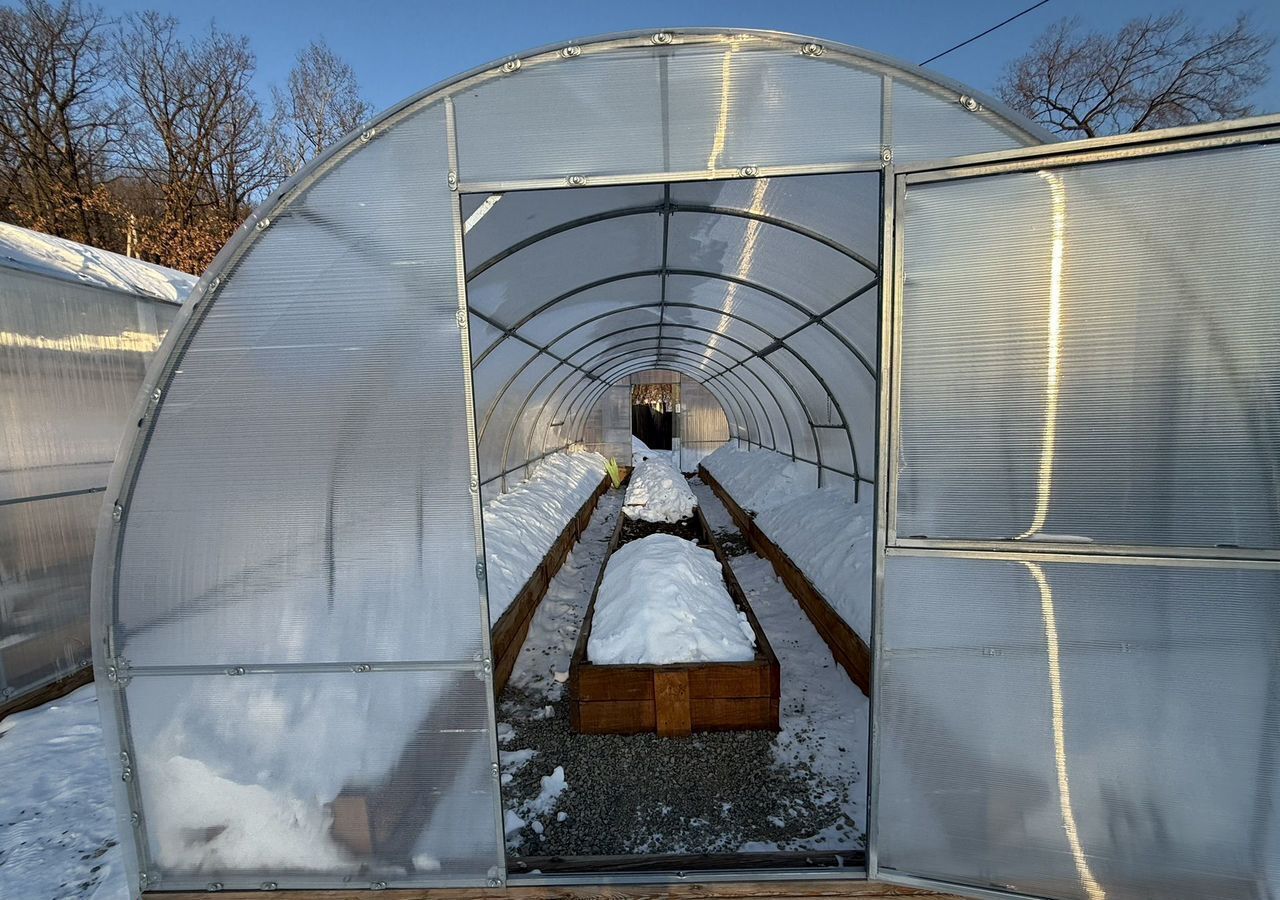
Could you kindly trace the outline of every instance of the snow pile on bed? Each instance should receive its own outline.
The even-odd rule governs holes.
[[[197,283],[197,278],[189,274],[72,241],[0,222],[0,261],[9,266],[36,273],[181,303]]]
[[[623,511],[628,518],[652,522],[677,522],[692,515],[697,501],[684,476],[665,460],[652,458],[636,465],[631,475],[624,502]]]
[[[556,453],[544,458],[528,480],[487,503],[483,509],[487,565],[490,621],[495,623],[523,587],[571,519],[599,486],[605,475],[606,460],[599,453]]]
[[[700,462],[745,511],[757,513],[818,488],[816,467],[795,461],[780,453],[764,450],[746,451],[725,444]]]
[[[870,638],[872,594],[872,491],[867,491],[862,503],[855,503],[851,491],[838,488],[822,488],[765,510],[756,517],[756,524],[802,571],[847,624],[866,640]]]
[[[721,565],[712,551],[672,535],[656,534],[625,544],[611,556],[597,594],[587,651],[591,662],[599,664],[658,664],[710,661],[745,661],[755,657],[755,635],[744,613],[737,609],[725,586]]]
[[[644,461],[651,459],[663,460],[675,467],[675,451],[656,450],[649,448],[642,440],[633,434],[632,439],[632,465],[638,465]]]
[[[866,490],[861,503],[855,503],[851,487],[826,487],[816,490],[816,472],[772,450],[747,451],[725,446],[703,460],[703,465],[739,506],[755,515],[756,525],[801,569],[830,605],[865,640],[869,640],[872,598],[872,539],[873,491]]]

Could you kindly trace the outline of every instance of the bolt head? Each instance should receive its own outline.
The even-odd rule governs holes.
[[[560,57],[567,59],[577,58],[581,53],[581,48],[575,45],[571,45],[565,47],[560,50]]]
[[[883,162],[890,162],[892,159],[892,151],[890,147],[882,148],[881,154],[881,158]]]
[[[813,57],[818,57],[824,55],[825,49],[821,44],[811,42],[804,44],[801,48],[801,53],[806,56]]]
[[[672,43],[673,39],[673,35],[668,32],[659,32],[654,34],[651,40],[654,45],[667,45]]]
[[[500,71],[504,74],[510,74],[518,71],[522,66],[522,61],[519,59],[512,59],[502,64]]]

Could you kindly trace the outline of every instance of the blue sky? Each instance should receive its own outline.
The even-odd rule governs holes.
[[[220,28],[249,35],[259,59],[259,88],[283,81],[299,48],[321,36],[355,67],[369,101],[379,110],[440,80],[493,59],[547,43],[621,30],[703,25],[773,29],[813,35],[867,48],[917,63],[1021,10],[1034,0],[904,0],[900,2],[780,0],[649,2],[483,2],[353,2],[349,0],[220,0],[216,3],[197,0],[98,0],[112,13],[152,8],[175,14],[189,28],[216,21]],[[1280,1],[1260,0],[1240,4],[1187,0],[1052,0],[1046,5],[989,36],[942,59],[930,67],[985,92],[991,92],[1005,62],[1017,56],[1050,23],[1073,14],[1100,28],[1113,28],[1134,15],[1165,12],[1180,5],[1191,15],[1217,26],[1240,9],[1254,9],[1256,19],[1273,33],[1280,33]],[[1273,81],[1255,100],[1259,112],[1280,112],[1280,49],[1272,53]]]

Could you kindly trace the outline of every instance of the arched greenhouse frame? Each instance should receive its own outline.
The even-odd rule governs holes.
[[[701,387],[723,414],[729,441],[806,465],[816,487],[837,487],[876,507],[872,725],[866,866],[815,876],[869,878],[987,897],[1267,896],[1280,882],[1280,401],[1280,303],[1276,303],[1280,118],[1061,144],[995,102],[921,69],[828,41],[767,32],[690,29],[617,35],[541,48],[470,72],[403,102],[313,162],[253,215],[201,279],[150,368],[134,432],[113,469],[97,540],[93,577],[94,655],[132,886],[140,891],[504,886],[541,877],[508,873],[499,782],[482,504],[525,476],[541,457],[586,440],[609,387],[654,369]],[[318,812],[353,784],[380,783],[425,728],[440,736],[393,802],[433,806],[402,860],[329,852]],[[202,814],[282,788],[296,805],[288,855],[184,864],[184,846],[214,837]],[[713,878],[814,877],[814,873],[728,873]],[[681,880],[671,872],[606,877]]]

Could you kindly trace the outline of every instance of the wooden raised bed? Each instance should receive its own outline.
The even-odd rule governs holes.
[[[603,665],[590,662],[587,652],[596,599],[610,558],[619,545],[625,517],[621,514],[596,582],[570,666],[568,685],[572,729],[579,733],[631,734],[656,731],[661,736],[683,736],[695,731],[764,729],[776,731],[779,726],[780,664],[700,509],[695,509],[696,522],[703,538],[700,543],[711,548],[719,560],[728,592],[750,623],[756,637],[756,654],[753,660],[738,662],[707,662],[654,665]]]
[[[495,695],[500,694],[506,685],[526,638],[533,616],[565,559],[589,523],[600,497],[609,489],[610,480],[607,473],[597,488],[565,527],[542,561],[490,631],[493,665],[493,680]]]
[[[755,553],[770,561],[776,573],[793,595],[831,651],[835,659],[864,694],[870,696],[871,674],[871,653],[867,644],[837,613],[794,561],[755,524],[753,516],[744,511],[706,469],[699,465],[699,476],[713,491],[725,506],[748,544]]]

